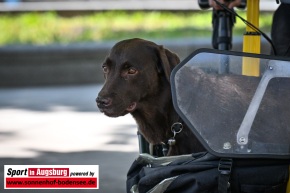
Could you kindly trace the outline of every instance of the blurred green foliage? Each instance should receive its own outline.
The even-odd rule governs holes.
[[[161,12],[157,11],[147,12],[140,12],[111,11],[107,12],[101,12],[71,17],[63,17],[53,12],[37,13],[9,14],[4,14],[0,15],[0,25],[2,29],[0,35],[0,45],[19,44],[33,44],[42,45],[56,43],[63,44],[79,42],[88,42],[97,41],[116,40],[135,37],[150,39],[163,39],[197,37],[210,37],[212,29],[211,22],[212,13],[208,11],[182,12]],[[272,21],[272,13],[261,13],[260,22],[260,28],[269,34]],[[245,29],[245,24],[238,19],[234,29],[234,35],[242,36]],[[245,12],[239,12],[240,15],[245,18]]]

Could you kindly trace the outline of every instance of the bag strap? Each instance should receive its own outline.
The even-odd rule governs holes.
[[[219,171],[218,188],[218,193],[228,193],[228,192],[230,185],[230,181],[229,183],[231,173],[232,165],[232,159],[225,158],[221,158],[219,162],[218,171]]]

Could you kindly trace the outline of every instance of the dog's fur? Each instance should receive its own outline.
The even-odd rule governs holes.
[[[112,117],[116,117],[124,115],[128,113],[132,114],[138,125],[139,130],[148,142],[152,144],[161,144],[173,136],[171,129],[172,124],[178,121],[179,118],[173,107],[171,95],[170,82],[170,74],[172,70],[180,61],[176,54],[163,47],[152,42],[140,39],[129,39],[117,43],[111,50],[102,67],[104,71],[105,83],[96,100],[100,111],[106,115]],[[176,144],[169,149],[168,155],[177,155],[203,151],[203,147],[190,130],[185,126],[182,132],[176,135]]]
[[[110,117],[116,117],[131,113],[137,122],[140,131],[149,142],[153,144],[159,144],[166,141],[173,136],[170,129],[172,124],[177,121],[179,118],[173,107],[169,79],[172,69],[180,62],[178,56],[167,49],[148,41],[140,39],[131,39],[119,42],[112,49],[103,66],[106,81],[97,98],[97,103],[100,110]],[[205,135],[211,144],[217,144],[216,151],[222,150],[224,142],[230,142],[235,149],[236,139],[236,132],[240,125],[247,110],[249,104],[259,83],[261,78],[232,75],[217,75],[204,72],[200,69],[191,69],[183,66],[183,70],[191,73],[184,73],[188,76],[184,79],[180,79],[182,85],[190,84],[192,89],[186,89],[179,94],[185,94],[184,99],[181,103],[187,108],[195,127],[199,129],[201,135]],[[269,88],[264,97],[255,120],[249,136],[255,144],[251,144],[256,152],[263,151],[261,148],[270,148],[274,149],[289,146],[290,130],[290,101],[289,103],[290,91],[289,87],[290,83],[289,79],[278,79],[274,78],[269,84]],[[183,131],[176,135],[177,144],[170,148],[168,155],[174,155],[185,154],[204,151],[203,147],[192,133],[189,128],[185,126]]]

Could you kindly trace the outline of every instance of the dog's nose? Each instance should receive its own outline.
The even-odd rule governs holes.
[[[104,106],[107,107],[111,105],[112,101],[112,99],[111,98],[107,98],[97,97],[96,100],[98,106],[101,107],[103,106],[104,108]]]

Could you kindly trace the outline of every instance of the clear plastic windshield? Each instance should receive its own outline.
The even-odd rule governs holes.
[[[258,55],[229,52],[225,53],[211,50],[202,50],[194,53],[178,65],[172,73],[171,78],[174,105],[178,113],[209,151],[219,154],[232,155],[242,155],[272,157],[290,157],[290,61],[283,61],[275,59],[267,58]]]

